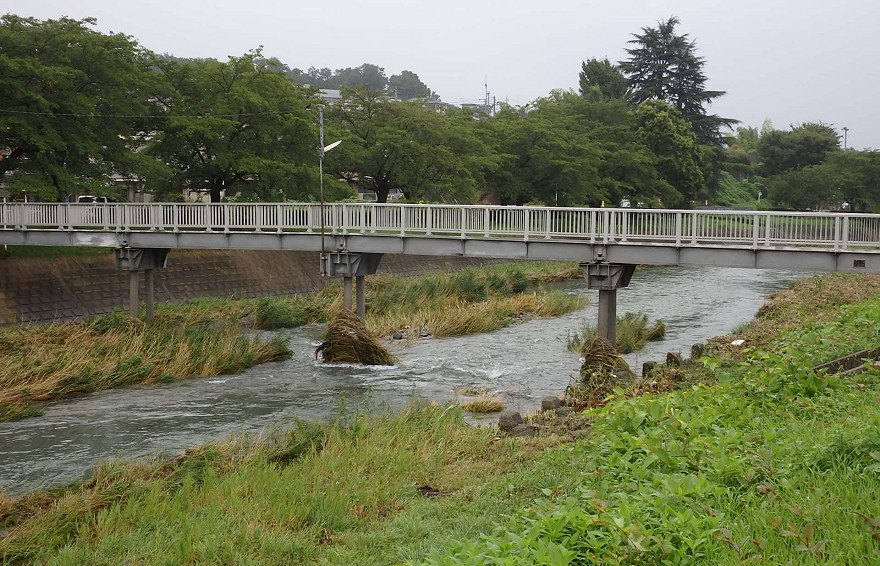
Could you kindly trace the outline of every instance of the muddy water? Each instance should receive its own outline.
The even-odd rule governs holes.
[[[349,408],[366,403],[373,407],[401,408],[414,399],[447,401],[465,389],[484,389],[503,397],[508,407],[527,411],[539,405],[541,396],[562,392],[579,367],[578,357],[566,350],[566,337],[596,319],[597,294],[578,281],[561,285],[567,292],[588,295],[593,303],[586,309],[553,319],[537,319],[484,335],[391,343],[391,347],[401,361],[393,367],[326,366],[315,362],[313,352],[320,329],[312,326],[290,332],[292,359],[263,365],[240,374],[184,381],[159,387],[131,387],[101,392],[48,406],[44,416],[11,423],[0,423],[0,489],[13,493],[58,485],[86,476],[97,461],[116,457],[137,458],[179,454],[188,446],[218,439],[234,431],[255,431],[268,426],[284,426],[295,418],[328,419],[339,413],[341,398]],[[751,318],[770,293],[783,288],[804,273],[716,268],[655,268],[636,272],[629,287],[618,292],[618,314],[644,310],[651,320],[660,318],[667,324],[666,338],[626,357],[634,368],[649,360],[663,361],[666,351],[690,352],[690,345],[727,332]]]

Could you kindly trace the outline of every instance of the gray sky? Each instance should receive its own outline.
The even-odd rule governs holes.
[[[557,88],[576,89],[581,61],[593,57],[621,60],[630,35],[673,15],[680,17],[679,33],[687,33],[697,41],[698,53],[705,57],[709,88],[729,93],[714,103],[712,111],[758,128],[768,117],[778,130],[800,122],[821,120],[838,128],[849,127],[848,147],[880,149],[880,40],[876,31],[880,23],[880,3],[876,0],[636,0],[602,1],[446,0],[426,2],[418,0],[292,0],[230,0],[158,2],[123,0],[4,0],[0,12],[42,18],[95,16],[100,30],[127,33],[151,50],[187,57],[225,58],[264,45],[264,54],[278,58],[291,67],[354,67],[366,62],[382,66],[388,76],[408,68],[449,103],[475,102],[484,97],[484,81],[498,100],[522,105]]]

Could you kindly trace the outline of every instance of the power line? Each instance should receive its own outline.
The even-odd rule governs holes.
[[[274,111],[231,114],[184,115],[132,115],[98,114],[60,113],[0,109],[0,113],[30,115],[75,117],[98,118],[157,118],[161,119],[180,118],[233,118],[268,115],[278,115],[291,114],[297,112],[293,110],[287,111]]]

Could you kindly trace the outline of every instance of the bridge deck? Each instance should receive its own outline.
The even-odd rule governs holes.
[[[0,243],[28,245],[238,249],[344,250],[354,252],[454,255],[657,264],[703,265],[880,273],[880,215],[738,211],[714,211],[524,207],[336,203],[324,205],[295,203],[223,204],[129,204],[0,203]]]

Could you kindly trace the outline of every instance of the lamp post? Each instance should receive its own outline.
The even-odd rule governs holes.
[[[848,127],[844,127],[842,128],[844,135],[844,150],[848,149],[847,148],[847,134],[849,129]]]
[[[323,175],[323,162],[326,152],[331,150],[339,145],[342,140],[339,140],[327,146],[324,145],[324,117],[323,113],[324,107],[323,103],[318,106],[319,120],[319,144],[317,150],[319,161],[319,191],[320,213],[321,218],[320,222],[321,236],[321,256],[322,276],[326,276],[326,265],[325,226],[325,205]]]

